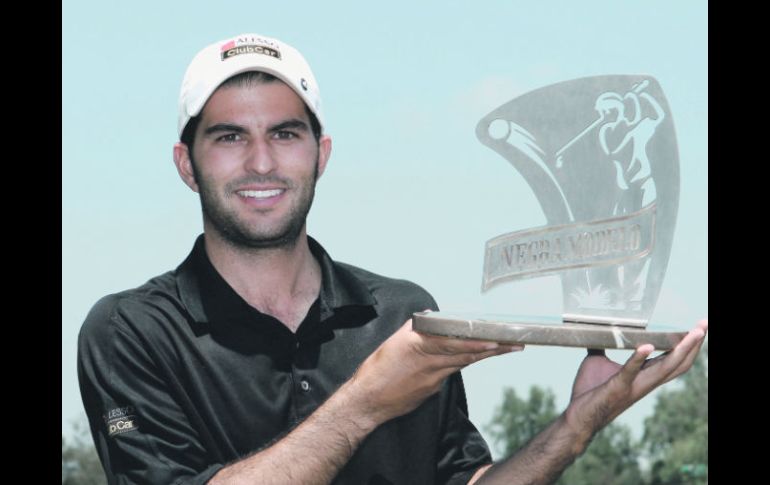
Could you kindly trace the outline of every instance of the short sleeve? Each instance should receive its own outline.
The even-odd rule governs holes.
[[[442,428],[440,437],[436,478],[438,483],[456,485],[466,485],[480,467],[492,463],[491,453],[484,439],[468,417],[468,411],[464,387],[461,375],[458,371],[449,377],[445,385],[448,389],[442,394],[441,413]]]
[[[127,325],[122,325],[115,297],[105,297],[96,304],[87,317],[80,331],[78,343],[78,374],[81,394],[95,444],[110,484],[205,484],[223,465],[209,457],[199,437],[179,403],[175,401],[164,375],[169,371],[152,358],[152,345],[142,340]]]

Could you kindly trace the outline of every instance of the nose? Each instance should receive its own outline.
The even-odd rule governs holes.
[[[267,174],[276,169],[276,163],[274,155],[271,150],[269,144],[261,140],[256,140],[251,145],[246,155],[245,166],[248,171],[260,174]]]

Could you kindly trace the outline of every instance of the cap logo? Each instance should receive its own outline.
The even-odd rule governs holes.
[[[243,54],[260,54],[269,56],[281,60],[281,53],[276,44],[256,37],[250,38],[239,38],[228,42],[221,46],[220,51],[222,61]]]

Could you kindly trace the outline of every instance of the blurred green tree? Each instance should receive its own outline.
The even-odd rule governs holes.
[[[73,424],[74,436],[69,442],[62,433],[62,485],[107,485],[107,480],[92,441],[85,419]]]
[[[639,485],[643,480],[639,465],[640,446],[632,440],[630,431],[626,426],[612,423],[596,435],[584,454],[573,463],[556,483],[560,485]],[[491,435],[498,450],[505,456],[509,456],[525,445],[529,440],[553,421],[557,416],[554,392],[535,385],[530,388],[528,399],[520,398],[512,388],[504,388],[503,403],[496,410],[490,423],[485,429]]]
[[[643,443],[651,462],[649,485],[672,485],[676,484],[705,485],[708,481],[708,342],[706,342],[691,369],[677,380],[682,384],[679,388],[662,390],[658,395],[653,414],[645,419],[644,428]]]
[[[652,416],[645,419],[643,438],[639,441],[634,440],[627,426],[613,422],[596,435],[583,455],[567,468],[557,483],[559,485],[708,485],[708,343],[706,342],[691,369],[677,380],[679,386],[659,391]],[[492,420],[485,428],[492,438],[497,451],[506,457],[516,452],[557,417],[554,393],[548,389],[532,386],[527,399],[519,397],[512,388],[504,388],[502,404],[495,410]],[[641,465],[643,456],[649,465],[643,472]]]

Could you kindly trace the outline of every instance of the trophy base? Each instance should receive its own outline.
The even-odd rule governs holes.
[[[643,328],[603,324],[573,323],[562,323],[560,317],[503,316],[450,314],[441,312],[418,312],[413,314],[413,329],[423,333],[456,338],[494,341],[507,344],[518,344],[607,349],[633,349],[642,344],[653,344],[656,350],[665,351],[670,350],[683,339],[687,332],[653,326]]]

